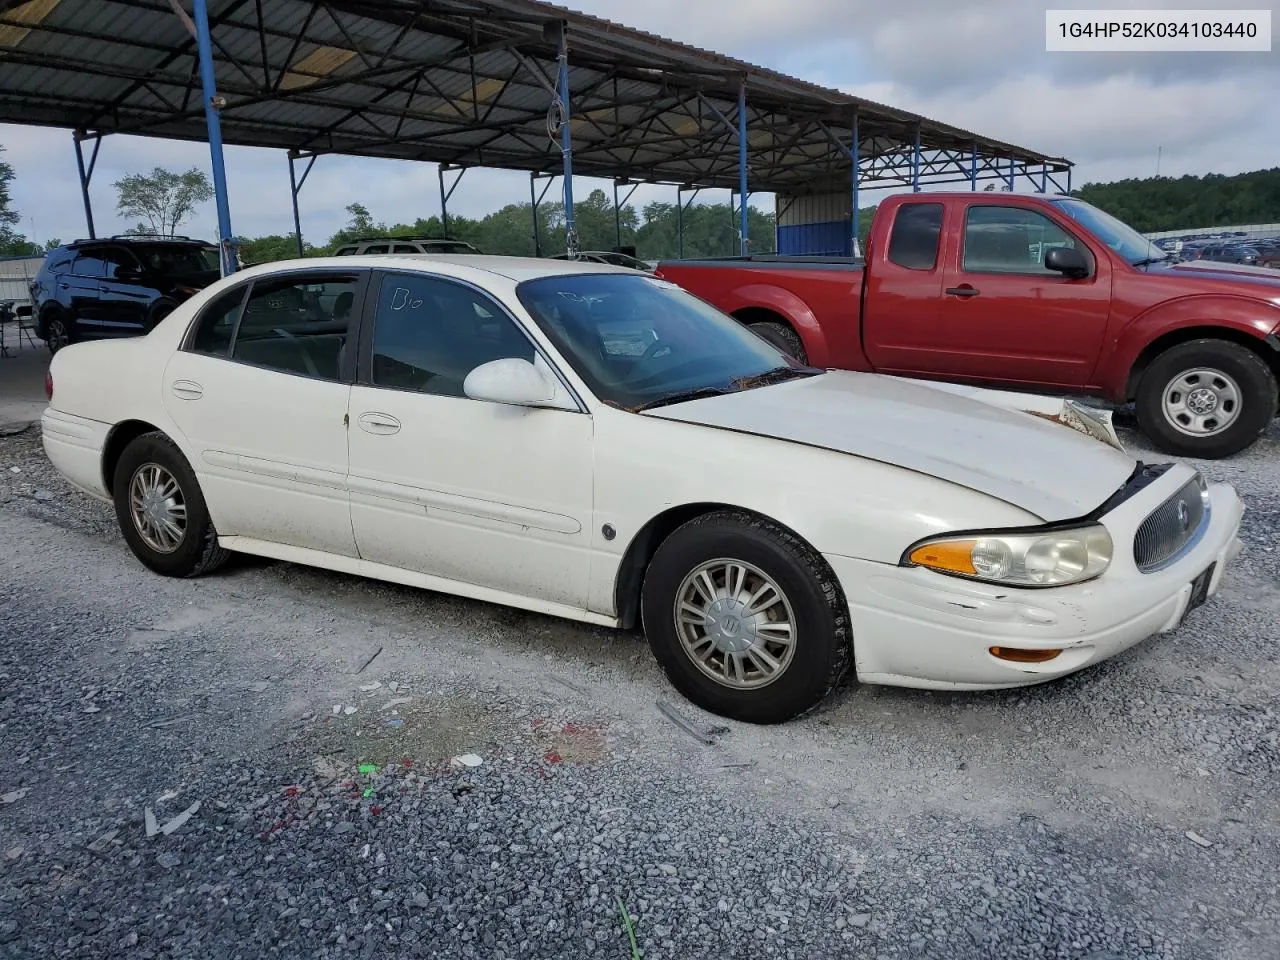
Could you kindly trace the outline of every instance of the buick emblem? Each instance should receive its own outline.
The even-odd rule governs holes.
[[[1190,511],[1186,500],[1179,500],[1177,508],[1178,519],[1181,527],[1184,532],[1188,530],[1190,525]]]

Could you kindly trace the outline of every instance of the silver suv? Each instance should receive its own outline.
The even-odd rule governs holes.
[[[444,239],[404,237],[364,238],[342,246],[335,251],[336,256],[364,254],[482,254],[479,249],[465,241]]]

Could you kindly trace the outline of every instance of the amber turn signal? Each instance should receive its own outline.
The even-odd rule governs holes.
[[[1062,651],[1061,649],[1042,649],[1038,650],[992,646],[988,650],[994,656],[1000,659],[1017,663],[1040,663],[1052,660],[1059,656]]]
[[[968,575],[977,573],[972,561],[972,552],[977,540],[952,540],[922,545],[910,553],[909,559],[912,563],[937,570]]]

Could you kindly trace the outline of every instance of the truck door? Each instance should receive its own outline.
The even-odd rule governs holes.
[[[1053,388],[1087,386],[1106,336],[1111,298],[1110,263],[1064,224],[1035,208],[999,202],[963,201],[951,208],[958,222],[949,226],[943,290],[930,352],[923,354],[918,371],[930,375]],[[1089,276],[1076,280],[1044,267],[1045,252],[1058,245],[1082,250],[1091,266]]]
[[[945,204],[937,200],[906,201],[896,209],[886,242],[881,246],[873,246],[867,266],[862,309],[863,347],[874,370],[889,373],[918,373],[930,369],[933,362],[943,284],[942,240]]]

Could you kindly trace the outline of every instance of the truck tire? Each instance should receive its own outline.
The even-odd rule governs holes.
[[[750,324],[748,328],[757,335],[801,363],[807,365],[808,361],[803,342],[797,333],[783,322],[763,321]]]
[[[1136,415],[1143,431],[1162,452],[1204,459],[1228,457],[1249,447],[1267,427],[1277,412],[1277,383],[1274,374],[1260,357],[1242,345],[1223,340],[1201,339],[1173,346],[1156,357],[1145,370],[1137,388]]]

